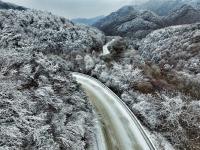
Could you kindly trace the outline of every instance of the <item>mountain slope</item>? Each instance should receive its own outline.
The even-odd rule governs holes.
[[[104,18],[95,23],[94,26],[103,31],[106,35],[110,35],[128,37],[134,39],[139,39],[143,38],[151,32],[157,29],[158,29],[169,26],[175,25],[188,24],[195,23],[200,21],[200,10],[196,7],[194,7],[190,5],[184,4],[177,8],[166,16],[159,16],[154,13],[150,11],[140,11],[134,7],[130,6],[127,6],[123,7],[117,11],[112,13]]]
[[[200,146],[199,138],[200,134],[200,127],[199,117],[200,107],[199,103],[200,95],[200,50],[199,52],[200,44],[200,24],[192,24],[186,25],[174,26],[156,30],[139,42],[139,50],[129,49],[118,51],[118,53],[110,59],[105,61],[100,61],[97,63],[92,71],[92,75],[104,83],[114,91],[123,100],[146,127],[151,131],[162,135],[172,144],[175,149],[180,150],[184,149],[191,150],[198,150]]]
[[[139,9],[144,9],[152,11],[157,14],[161,16],[166,16],[170,14],[171,12],[185,4],[190,5],[194,7],[196,7],[200,1],[200,0],[151,0],[147,1],[147,2],[143,4],[138,6]]]
[[[189,5],[185,5],[187,4],[184,5],[177,9],[173,11],[166,17],[165,18],[166,25],[170,26],[171,25],[175,25],[188,24],[193,23],[200,22],[200,10],[197,9]]]
[[[26,8],[21,6],[17,6],[17,5],[11,3],[7,3],[0,0],[0,9],[8,9],[21,10],[26,10]]]
[[[94,143],[93,127],[95,123],[92,108],[89,103],[86,96],[70,75],[70,71],[81,72],[93,76],[101,81],[110,88],[122,99],[138,118],[142,123],[156,138],[155,142],[158,149],[166,149],[166,139],[170,142],[175,149],[199,150],[200,124],[199,119],[200,108],[199,104],[200,94],[200,62],[199,58],[200,38],[200,24],[196,24],[184,25],[169,27],[157,30],[155,25],[163,26],[163,19],[151,12],[147,11],[139,12],[131,7],[126,7],[118,12],[112,13],[103,25],[115,27],[120,34],[131,36],[136,35],[137,31],[141,31],[141,33],[150,32],[147,36],[137,43],[137,50],[127,48],[125,39],[119,38],[108,47],[111,53],[108,59],[102,56],[102,48],[106,40],[109,41],[117,37],[105,37],[103,33],[95,28],[82,25],[77,25],[65,19],[41,11],[29,10],[25,11],[5,10],[0,10],[0,107],[0,121],[1,125],[0,130],[0,149],[68,149],[72,150],[83,149],[87,149],[89,145]],[[114,24],[109,20],[113,18]]]
[[[200,68],[197,63],[195,68],[195,66],[191,66],[193,61],[195,60],[199,63],[200,53],[199,49],[200,47],[200,35],[199,33],[200,25],[198,22],[197,24],[187,25],[174,26],[158,30],[155,31],[150,34],[141,42],[144,43],[140,46],[139,50],[142,54],[143,57],[154,62],[159,64],[160,65],[168,64],[172,66],[178,70],[187,70],[188,72],[192,71],[195,75],[196,74],[200,73]]]
[[[7,10],[0,10],[0,20],[1,24],[0,31],[0,104],[0,144],[0,149],[54,149],[52,150],[66,149],[75,150],[80,149],[84,149],[93,142],[93,124],[94,126],[92,109],[86,97],[86,96],[70,75],[70,70],[77,71],[81,70],[78,63],[82,64],[84,70],[84,60],[79,58],[84,57],[83,52],[88,51],[88,52],[96,50],[101,47],[105,36],[99,31],[90,27],[81,26],[77,26],[63,18],[58,17],[51,14],[40,11],[30,10],[25,11]]]
[[[161,17],[158,16],[152,12],[146,11],[141,12],[137,11],[134,7],[130,6],[127,6],[123,7],[117,11],[112,13],[104,18],[98,21],[94,26],[105,32],[106,35],[115,35],[126,36],[134,38],[142,38],[144,37],[153,30],[160,28],[164,25],[163,24]]]

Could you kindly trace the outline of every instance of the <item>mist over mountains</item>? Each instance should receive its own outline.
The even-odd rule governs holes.
[[[21,10],[26,10],[26,8],[21,6],[16,5],[11,3],[5,3],[7,2],[0,1],[0,9],[8,9]]]
[[[71,19],[71,21],[75,23],[79,23],[87,25],[93,25],[94,24],[99,20],[105,17],[103,16],[96,16],[98,17],[90,18],[81,18]]]

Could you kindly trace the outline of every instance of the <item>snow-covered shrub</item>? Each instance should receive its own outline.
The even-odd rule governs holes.
[[[200,106],[199,100],[193,99],[190,97],[186,96],[181,93],[176,93],[162,92],[155,95],[138,93],[138,92],[129,91],[122,94],[122,99],[128,104],[131,109],[136,115],[151,131],[155,131],[160,133],[168,139],[173,146],[177,149],[188,149],[192,150],[195,149],[199,149],[200,145],[200,139],[199,141],[200,133],[200,124],[199,120]]]
[[[104,42],[104,35],[96,29],[83,26],[75,26],[64,18],[57,17],[49,13],[33,10],[21,11],[7,10],[0,10],[0,70],[0,142],[0,149],[40,149],[57,150],[61,149],[72,150],[79,150],[86,149],[88,145],[92,143],[93,139],[93,114],[92,109],[86,97],[86,96],[71,76],[69,71],[74,69],[75,65],[71,60],[79,54],[84,56],[86,51],[90,53],[94,50],[98,50]],[[77,54],[73,56],[73,52]]]

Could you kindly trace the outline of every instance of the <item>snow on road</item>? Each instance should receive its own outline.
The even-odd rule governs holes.
[[[137,119],[124,103],[123,103],[121,99],[119,98],[110,90],[104,85],[97,80],[89,76],[77,73],[73,73],[73,77],[80,83],[88,96],[91,102],[96,110],[96,113],[100,115],[99,120],[101,123],[101,129],[97,136],[97,144],[102,146],[97,148],[100,150],[153,150],[155,149],[153,145],[147,136],[144,130],[141,125]]]
[[[103,55],[107,55],[111,53],[110,52],[108,49],[108,46],[114,42],[116,40],[114,39],[113,39],[105,45],[103,47]]]

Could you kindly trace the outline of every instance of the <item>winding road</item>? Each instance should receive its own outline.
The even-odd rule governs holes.
[[[72,73],[73,77],[75,78],[77,82],[81,84],[82,88],[84,89],[88,97],[95,109],[95,110],[99,117],[98,116],[99,121],[97,126],[98,126],[96,134],[96,149],[101,150],[155,150],[155,149],[152,143],[145,132],[142,126],[138,120],[121,99],[117,96],[108,88],[103,84],[97,80],[89,76],[83,74],[77,73]]]
[[[111,53],[110,52],[108,49],[108,46],[113,43],[116,39],[113,39],[105,45],[103,47],[103,55],[107,55]]]

